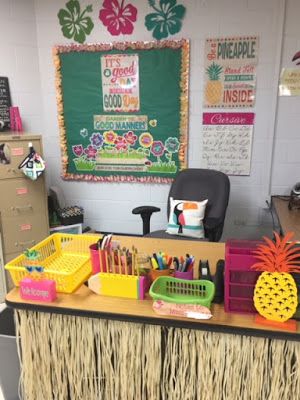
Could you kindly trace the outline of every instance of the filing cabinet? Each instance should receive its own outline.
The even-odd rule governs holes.
[[[2,253],[0,257],[0,303],[1,301],[1,290],[4,290],[3,281],[1,287],[1,275],[3,280],[4,273],[3,266],[9,261],[17,256],[25,250],[37,243],[49,235],[48,211],[47,202],[47,194],[44,175],[41,175],[38,179],[34,181],[24,175],[24,174],[18,167],[21,162],[26,156],[29,150],[29,143],[31,143],[36,151],[42,155],[42,143],[41,136],[38,135],[11,133],[0,134],[0,214],[1,247]]]

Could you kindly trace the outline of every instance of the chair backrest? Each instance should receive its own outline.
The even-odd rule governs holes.
[[[185,169],[178,174],[172,184],[170,189],[167,208],[168,216],[169,218],[170,208],[170,197],[176,199],[200,201],[208,199],[208,202],[206,207],[205,218],[216,218],[224,221],[229,198],[230,188],[230,182],[228,176],[220,171],[204,169]]]

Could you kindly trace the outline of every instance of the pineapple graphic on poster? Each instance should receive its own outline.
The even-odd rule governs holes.
[[[256,84],[256,68],[258,60],[258,36],[247,36],[245,37],[215,38],[206,40],[205,49],[205,78],[204,101],[204,107],[238,108],[245,107],[253,107],[255,102]]]
[[[291,272],[300,272],[300,248],[295,246],[296,242],[290,241],[294,234],[289,232],[282,238],[274,231],[275,242],[264,236],[265,244],[258,245],[255,255],[259,261],[252,266],[252,269],[262,272],[256,283],[254,291],[254,305],[259,314],[268,320],[280,322],[285,322],[295,314],[297,308],[298,302],[297,286]]]
[[[221,75],[223,69],[221,65],[216,64],[213,62],[206,70],[209,79],[206,84],[205,91],[205,99],[207,104],[211,105],[215,105],[219,104],[222,100],[223,89],[223,85],[221,81],[220,80],[220,73]]]

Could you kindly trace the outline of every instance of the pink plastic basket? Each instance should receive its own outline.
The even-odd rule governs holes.
[[[253,301],[254,288],[258,277],[261,273],[251,269],[251,267],[257,260],[254,255],[253,252],[261,242],[257,241],[241,240],[227,240],[225,247],[225,312],[256,313]]]

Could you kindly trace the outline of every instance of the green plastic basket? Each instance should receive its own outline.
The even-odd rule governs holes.
[[[164,276],[161,276],[154,281],[151,286],[149,292],[150,296],[155,300],[163,300],[167,302],[185,304],[199,304],[210,308],[210,306],[215,294],[215,286],[213,282],[205,280],[187,280]]]

